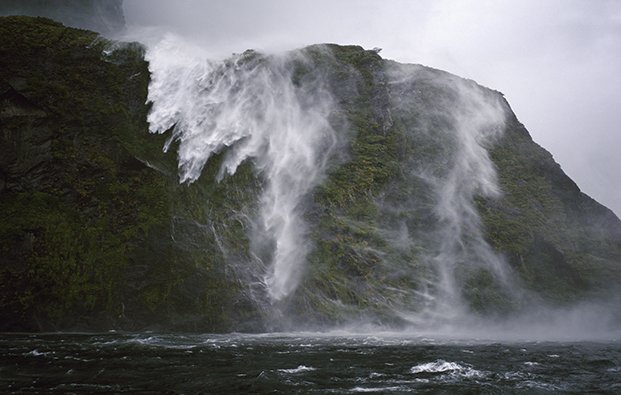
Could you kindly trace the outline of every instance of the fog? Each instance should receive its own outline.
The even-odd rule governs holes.
[[[125,0],[125,15],[131,37],[140,38],[138,31],[147,26],[158,27],[147,34],[171,32],[194,40],[213,55],[221,57],[250,48],[269,51],[288,49],[321,42],[361,45],[366,48],[382,47],[382,56],[402,62],[418,63],[446,70],[503,92],[519,118],[530,131],[535,141],[550,151],[568,174],[584,191],[621,215],[621,158],[616,152],[621,145],[621,134],[617,130],[621,120],[621,75],[621,3],[616,1],[558,0],[540,1],[409,1],[403,0],[379,1],[357,0],[298,2],[282,0],[254,1],[250,0],[206,1]]]
[[[455,321],[449,321],[445,324],[427,327],[416,325],[398,330],[388,327],[356,322],[328,332],[334,335],[373,334],[380,338],[401,337],[413,334],[434,339],[466,340],[474,342],[502,341],[506,342],[539,341],[543,339],[547,341],[605,341],[613,339],[620,339],[621,333],[619,329],[618,298],[610,300],[593,300],[562,308],[556,307],[534,306],[528,311],[509,318],[500,318],[473,316],[463,316]]]

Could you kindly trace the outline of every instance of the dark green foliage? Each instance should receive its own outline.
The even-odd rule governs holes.
[[[618,267],[621,260],[621,223],[612,212],[581,193],[579,189],[563,172],[547,151],[533,143],[525,128],[513,116],[509,119],[505,135],[490,152],[497,167],[500,183],[505,195],[499,200],[479,200],[478,204],[486,230],[487,238],[493,246],[506,255],[510,263],[530,289],[559,303],[567,303],[586,296],[601,296],[609,293],[612,287],[616,287],[621,277]]]
[[[246,167],[236,178],[245,186],[239,187],[230,180],[213,185],[215,165],[206,170],[207,176],[191,186],[178,184],[175,155],[162,153],[164,137],[147,133],[145,101],[149,76],[141,45],[135,44],[113,44],[90,32],[71,29],[43,18],[9,17],[0,19],[0,75],[3,109],[0,118],[0,171],[3,181],[0,197],[0,329],[106,328],[115,327],[130,329],[148,325],[222,329],[232,324],[234,314],[223,316],[226,306],[234,303],[237,281],[225,275],[210,223],[215,223],[236,240],[237,253],[243,256],[245,236],[230,213],[255,195],[249,185],[253,179]],[[238,196],[229,202],[225,196]],[[248,314],[238,308],[238,315]]]

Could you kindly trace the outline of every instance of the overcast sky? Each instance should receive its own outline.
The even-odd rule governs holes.
[[[168,31],[190,37],[218,57],[250,48],[269,51],[289,49],[315,43],[359,44],[366,48],[380,47],[382,57],[403,62],[424,64],[466,77],[504,93],[518,117],[527,127],[535,141],[551,152],[569,176],[573,178],[583,191],[621,215],[621,30],[621,1],[613,0],[374,0],[263,0],[125,0],[126,19],[130,28],[140,26],[157,26],[159,31]]]

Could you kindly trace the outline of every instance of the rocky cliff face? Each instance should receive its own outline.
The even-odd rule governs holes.
[[[443,296],[445,305],[458,299],[471,314],[511,314],[538,300],[554,305],[607,294],[621,279],[621,222],[613,213],[582,193],[545,150],[534,143],[499,93],[443,72],[419,66],[397,65],[359,47],[315,46],[301,50],[304,56],[291,62],[291,82],[300,92],[317,82],[318,72],[331,93],[335,110],[329,117],[338,144],[320,184],[302,199],[311,246],[298,287],[283,301],[270,303],[259,290],[252,274],[271,255],[258,256],[251,234],[252,218],[259,210],[257,196],[268,187],[264,175],[246,160],[233,175],[217,180],[227,149],[211,157],[194,183],[179,184],[176,150],[183,141],[173,142],[169,153],[161,153],[167,136],[148,134],[146,97],[151,74],[139,44],[115,44],[89,32],[72,29],[44,18],[8,17],[0,19],[0,330],[123,329],[160,328],[209,331],[266,329],[286,317],[319,325],[368,317],[376,322],[399,323],[406,308],[421,314]],[[247,53],[236,67],[258,67],[269,62],[261,54]],[[499,123],[487,123],[500,111]]]
[[[164,139],[147,133],[145,104],[149,74],[141,46],[133,44],[118,47],[93,33],[67,28],[58,23],[42,18],[8,17],[1,19],[0,79],[1,83],[0,140],[1,207],[0,244],[0,313],[3,330],[41,330],[119,327],[131,329],[159,323],[172,324],[168,318],[194,309],[201,328],[223,329],[229,324],[221,312],[235,299],[230,294],[237,286],[226,281],[216,253],[204,254],[211,246],[205,245],[192,220],[192,212],[203,210],[190,202],[208,200],[202,194],[227,191],[226,184],[208,191],[204,185],[179,186],[174,154],[164,155],[161,151]],[[174,321],[184,328],[194,328],[187,315]]]

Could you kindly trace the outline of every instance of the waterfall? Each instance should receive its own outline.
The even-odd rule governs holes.
[[[454,76],[419,66],[386,64],[374,89],[383,117],[382,133],[392,133],[400,126],[406,143],[402,148],[416,150],[415,154],[402,158],[398,192],[390,201],[390,192],[381,193],[375,201],[382,214],[375,222],[362,224],[342,213],[331,213],[327,218],[371,230],[375,239],[351,245],[355,258],[382,275],[382,282],[370,276],[339,279],[341,289],[364,289],[356,302],[343,302],[331,285],[311,280],[322,270],[342,270],[342,276],[348,276],[347,262],[316,262],[310,276],[304,276],[313,247],[310,224],[305,218],[312,191],[326,179],[328,163],[333,167],[347,159],[334,148],[346,138],[353,145],[357,135],[350,130],[335,132],[330,122],[335,113],[348,114],[356,105],[357,85],[362,80],[355,69],[338,62],[328,50],[315,53],[315,57],[328,57],[332,70],[340,70],[339,78],[330,77],[304,50],[269,56],[250,51],[221,60],[213,60],[196,49],[186,49],[179,41],[169,36],[147,52],[152,76],[148,100],[153,103],[148,119],[152,133],[171,133],[165,148],[178,141],[180,182],[195,182],[212,155],[223,154],[216,182],[234,175],[242,162],[249,161],[263,186],[257,198],[257,212],[243,213],[251,225],[247,227],[251,253],[258,263],[240,268],[242,272],[252,271],[248,286],[253,300],[265,300],[268,306],[280,306],[289,301],[302,281],[309,280],[295,306],[302,312],[319,308],[349,317],[388,312],[407,321],[428,326],[448,322],[459,322],[471,312],[464,294],[467,279],[482,269],[511,294],[513,280],[504,259],[486,242],[474,198],[495,198],[501,195],[495,169],[487,150],[503,133],[507,108],[500,94]],[[314,79],[299,80],[298,70],[314,70]]]
[[[162,133],[172,130],[166,150],[174,140],[179,143],[179,166],[181,182],[192,182],[198,179],[205,164],[213,155],[224,152],[225,156],[217,180],[234,174],[242,162],[251,161],[264,186],[259,198],[259,214],[252,221],[251,242],[254,255],[264,261],[265,272],[260,275],[266,292],[272,302],[282,301],[294,291],[303,273],[305,260],[310,247],[306,236],[307,226],[303,218],[303,200],[325,175],[326,165],[336,141],[334,133],[327,119],[334,108],[334,102],[320,80],[298,86],[293,83],[293,63],[309,62],[298,52],[266,57],[250,51],[220,61],[202,58],[172,37],[168,37],[148,51],[147,57],[152,75],[148,99],[153,105],[148,118],[151,133]]]
[[[434,226],[424,231],[432,236],[426,239],[422,260],[436,276],[428,281],[434,290],[429,292],[426,307],[417,316],[433,317],[445,321],[462,320],[470,314],[462,295],[464,279],[459,277],[476,269],[483,269],[492,274],[497,282],[503,286],[508,293],[516,293],[508,266],[503,257],[494,251],[485,239],[479,215],[474,200],[477,196],[494,199],[500,197],[502,193],[498,184],[496,170],[487,150],[504,132],[507,109],[500,95],[480,87],[472,81],[465,80],[443,72],[434,71],[418,66],[399,65],[389,69],[392,104],[396,118],[410,119],[407,132],[414,141],[434,152],[426,161],[419,158],[408,161],[405,166],[410,181],[420,183],[428,188],[430,197],[428,205],[435,219]],[[424,99],[420,97],[422,91],[433,91],[436,95]],[[412,314],[401,311],[401,315],[407,319],[412,319]],[[420,202],[409,202],[409,209],[419,206]]]

